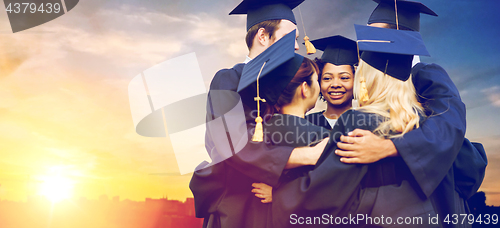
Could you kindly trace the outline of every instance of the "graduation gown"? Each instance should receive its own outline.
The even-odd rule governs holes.
[[[247,138],[248,142],[240,151],[236,151],[231,147],[233,155],[219,163],[210,165],[200,164],[199,169],[193,173],[190,183],[190,188],[194,196],[196,217],[204,219],[204,227],[268,227],[266,216],[270,208],[270,204],[262,204],[258,198],[251,192],[252,188],[251,184],[261,182],[272,186],[276,186],[293,148],[282,146],[270,146],[263,143],[250,142]],[[213,120],[220,117],[225,121],[224,116],[228,109],[240,101],[240,97],[236,93],[239,81],[244,64],[237,64],[233,68],[220,70],[214,77],[211,83],[207,105],[207,121]],[[237,123],[224,123],[226,127],[237,128],[247,124],[250,137],[255,118],[253,97],[241,95],[246,121],[241,121]],[[207,127],[206,142],[206,148],[212,159],[222,152],[213,140],[214,134],[221,134]],[[242,140],[226,132],[229,141],[234,144]],[[230,91],[224,96],[218,95],[213,91]]]
[[[292,227],[297,225],[298,217],[305,218],[320,218],[313,224],[300,224],[306,227],[329,227],[335,225],[334,218],[339,217],[347,217],[351,215],[355,217],[360,214],[376,217],[391,217],[396,221],[397,217],[421,217],[424,222],[429,215],[434,216],[435,212],[431,202],[416,185],[418,185],[401,157],[386,158],[370,165],[354,164],[347,164],[340,162],[340,157],[334,153],[341,136],[355,129],[374,130],[382,120],[378,115],[348,109],[339,119],[330,133],[330,139],[314,170],[302,176],[288,182],[283,183],[273,190],[272,217],[274,227]],[[354,228],[365,225],[362,220],[360,223],[350,223]],[[331,220],[323,220],[325,216]],[[410,227],[406,223],[403,227]]]
[[[462,140],[465,128],[465,108],[453,83],[444,70],[439,65],[419,63],[412,71],[414,83],[421,102],[425,105],[430,121],[426,121],[421,128],[407,134],[402,138],[392,140],[409,168],[404,169],[398,168],[408,174],[412,175],[416,174],[413,186],[431,200],[434,208],[440,215],[440,223],[448,215],[468,212],[465,200],[472,196],[478,189],[482,182],[487,161],[485,153],[481,144],[473,143],[466,139]],[[326,122],[321,112],[311,114],[309,119],[314,123]],[[374,206],[372,213],[380,215],[379,206]],[[443,223],[443,227],[459,227],[461,226]],[[400,210],[389,203],[388,208]],[[369,205],[363,199],[361,204]],[[370,178],[378,178],[375,174]],[[386,202],[391,202],[398,197],[393,197],[391,201]],[[444,161],[444,165],[440,164]]]
[[[271,145],[280,146],[297,147],[312,146],[318,143],[325,138],[330,137],[330,130],[316,125],[303,118],[286,114],[274,114],[272,118],[265,122],[264,126],[265,130],[265,142]],[[305,175],[307,172],[312,170],[315,167],[311,165],[309,166],[303,166],[283,171],[278,187],[284,183]]]
[[[329,130],[333,129],[332,128],[331,126],[324,115],[322,114],[326,111],[322,111],[320,112],[312,113],[307,115],[306,118],[307,120],[316,125],[319,126],[323,127]]]
[[[459,214],[468,212],[465,199],[475,193],[482,182],[485,167],[487,163],[484,151],[480,145],[471,143],[464,139],[466,127],[465,106],[461,100],[458,90],[444,69],[438,65],[432,64],[419,63],[412,70],[412,79],[417,93],[427,112],[428,117],[420,128],[410,131],[401,138],[392,140],[400,155],[408,166],[411,173],[415,178],[418,185],[426,197],[430,198],[442,222],[446,215]],[[457,225],[442,223],[443,227],[461,227],[465,225]],[[462,176],[455,177],[458,172]]]

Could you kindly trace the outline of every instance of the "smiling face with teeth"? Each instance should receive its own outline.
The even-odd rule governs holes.
[[[351,101],[353,97],[353,88],[354,76],[353,67],[349,65],[340,65],[338,66],[330,63],[326,63],[323,68],[320,83],[321,93],[328,104],[328,108],[341,109],[345,109],[344,111],[348,109],[352,106]]]

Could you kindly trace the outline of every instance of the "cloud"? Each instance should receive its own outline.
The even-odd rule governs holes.
[[[178,52],[188,47],[192,47],[198,45],[216,47],[218,50],[227,51],[216,53],[220,55],[230,54],[228,55],[241,56],[247,52],[243,39],[245,35],[244,26],[235,26],[220,18],[220,15],[212,15],[207,13],[193,14],[186,14],[179,16],[169,15],[165,13],[160,13],[151,9],[141,8],[135,8],[129,5],[125,5],[117,9],[108,9],[98,13],[97,16],[102,17],[101,20],[114,26],[118,24],[117,28],[122,28],[118,31],[125,33],[132,29],[136,32],[139,28],[140,34],[134,33],[132,37],[136,40],[150,39],[144,42],[148,44],[147,48],[137,48],[145,53],[149,53],[161,50],[166,50]],[[240,20],[242,25],[245,21],[243,17],[234,17],[236,21]],[[162,60],[166,57],[173,57],[172,53],[167,53]],[[234,48],[237,46],[244,46],[241,48]],[[122,24],[126,24],[126,27],[121,27]]]
[[[494,86],[481,90],[482,93],[484,93],[493,106],[500,107],[500,87],[498,86]]]
[[[0,108],[8,110],[1,113],[2,119],[0,123],[0,153],[3,158],[2,163],[11,163],[20,167],[30,167],[36,173],[55,164],[69,164],[79,177],[124,177],[131,173],[164,172],[175,172],[175,160],[167,145],[168,141],[164,138],[145,138],[135,134],[128,104],[127,89],[128,80],[127,73],[133,75],[179,53],[189,41],[160,28],[173,25],[179,27],[190,25],[189,20],[139,9],[138,13],[124,7],[116,9],[99,9],[92,17],[76,12],[67,15],[66,20],[57,20],[29,31],[13,35],[4,35],[0,41],[0,60],[1,74],[0,93],[1,99]],[[194,25],[185,29],[194,29]],[[146,29],[138,32],[141,27]]]
[[[14,107],[18,102],[18,100],[12,91],[12,89],[4,86],[0,86],[0,95],[1,99],[0,104],[0,109],[4,109]]]
[[[177,16],[170,15],[149,9],[127,5],[123,5],[117,8],[102,8],[89,15],[76,11],[66,15],[65,20],[58,20],[35,28],[18,36],[7,36],[0,41],[0,47],[3,51],[0,55],[0,67],[2,67],[2,76],[9,75],[30,59],[41,64],[66,58],[70,55],[79,53],[89,55],[108,63],[121,67],[150,66],[165,60],[193,50],[193,47],[209,46],[218,50],[217,55],[244,56],[247,51],[243,40],[245,33],[244,27],[236,27],[212,15],[204,13],[196,15],[188,14]],[[91,63],[82,59],[82,65]],[[206,50],[196,49],[198,53]]]
[[[203,13],[199,15],[187,15],[187,22],[194,27],[186,37],[194,42],[197,42],[206,45],[213,45],[226,44],[227,40],[231,42],[235,40],[235,37],[245,37],[245,30],[240,27],[231,27],[225,22],[217,18],[213,17],[208,14]]]
[[[0,44],[0,50],[2,50],[2,52],[0,52],[0,67],[1,71],[0,78],[6,77],[10,75],[13,72],[25,61],[26,61],[28,57],[25,53],[21,52],[7,51],[9,49],[5,47],[5,43],[4,45]]]
[[[109,19],[116,18],[124,19],[127,21],[121,21],[128,23],[142,24],[151,25],[155,23],[160,24],[182,22],[183,20],[182,18],[151,10],[144,7],[139,7],[131,5],[125,4],[116,9],[109,9],[103,8],[98,12],[96,16],[105,18]]]

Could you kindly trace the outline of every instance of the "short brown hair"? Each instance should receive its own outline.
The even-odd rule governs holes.
[[[251,27],[248,31],[245,39],[246,41],[247,46],[249,50],[251,49],[253,45],[253,41],[256,35],[260,28],[264,28],[269,35],[270,40],[275,34],[276,30],[278,30],[281,19],[272,19],[274,20],[269,20],[261,22]]]

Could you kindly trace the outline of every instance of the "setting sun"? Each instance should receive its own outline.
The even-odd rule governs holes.
[[[55,203],[59,202],[63,200],[71,197],[73,188],[73,182],[69,179],[64,177],[58,176],[48,176],[44,178],[42,183],[39,194],[44,196],[52,202]]]

